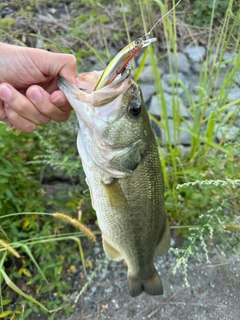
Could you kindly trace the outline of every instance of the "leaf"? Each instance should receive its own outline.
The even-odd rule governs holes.
[[[19,243],[19,246],[24,248],[24,249],[36,267],[42,277],[46,282],[50,287],[50,285],[48,281],[42,271],[40,267],[36,261],[33,255],[32,254],[32,253],[28,246],[23,244],[24,243]]]
[[[20,268],[18,272],[19,274],[23,274],[27,276],[28,277],[32,277],[32,275],[28,269],[24,268]]]
[[[2,268],[0,271],[7,285],[13,290],[21,296],[34,303],[34,304],[39,306],[44,310],[49,313],[52,313],[57,311],[63,308],[61,308],[61,307],[54,310],[49,310],[42,304],[31,296],[23,292],[19,287],[14,284]]]
[[[28,218],[26,218],[23,224],[23,227],[26,228],[29,226],[30,222]]]
[[[3,318],[13,313],[13,311],[9,310],[6,311],[1,313],[0,314],[0,318]]]
[[[4,299],[6,300],[2,300],[2,302],[1,302],[3,306],[7,305],[13,301],[10,299]]]

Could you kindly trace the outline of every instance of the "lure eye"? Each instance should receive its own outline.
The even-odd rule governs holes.
[[[140,39],[136,39],[135,41],[135,45],[138,46],[139,46],[143,43],[142,42]]]
[[[136,117],[141,113],[141,105],[139,104],[135,101],[133,101],[128,108],[128,111],[131,116]]]

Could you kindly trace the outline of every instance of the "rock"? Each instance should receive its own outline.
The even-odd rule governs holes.
[[[160,97],[158,98],[157,96],[153,96],[151,100],[150,105],[148,111],[151,114],[155,116],[160,116],[161,113],[160,108],[160,102],[161,98]]]
[[[111,301],[113,304],[115,308],[115,309],[119,309],[119,305],[116,299],[112,299]]]
[[[140,82],[147,83],[153,83],[154,81],[153,72],[152,65],[149,65],[145,67],[140,75],[139,80]]]
[[[176,93],[179,95],[180,95],[184,92],[183,85],[187,86],[187,84],[185,80],[185,78],[182,73],[178,73],[177,75],[165,74],[162,77],[162,84],[164,92],[171,93],[175,92]]]
[[[187,126],[187,124],[184,122],[181,123],[180,131],[177,130],[174,125],[174,121],[172,119],[168,119],[169,130],[170,136],[170,143],[173,145],[179,144],[184,145],[190,145],[191,143],[191,136],[186,132],[183,130],[188,130],[189,132],[188,124],[191,127],[193,126],[193,122],[189,121]],[[167,144],[168,139],[166,130],[162,130],[162,144],[165,145]],[[179,132],[179,134],[177,137],[177,133]]]
[[[182,156],[190,154],[191,150],[191,146],[189,145],[180,145],[179,148],[181,152],[181,154]]]
[[[109,52],[110,56],[113,58],[121,51],[119,50],[118,50],[114,47],[110,47]]]
[[[240,116],[240,105],[234,105],[230,106],[227,110],[227,114],[228,113],[230,112]]]
[[[239,87],[240,85],[240,73],[236,74],[234,81]]]
[[[228,141],[229,140],[234,140],[238,137],[240,137],[240,128],[234,125],[229,128],[229,126],[225,125],[221,126],[218,124],[215,125],[214,131],[216,132],[216,136],[219,141],[220,141],[223,139]]]
[[[218,76],[214,83],[214,87],[215,89],[219,89],[223,86],[225,78],[226,78],[226,73],[224,72],[219,72]]]
[[[226,52],[223,57],[223,61],[228,61],[227,65],[233,67],[235,66],[237,58],[238,58],[238,55],[236,53],[232,52]]]
[[[197,63],[201,62],[204,58],[206,53],[206,51],[205,47],[201,46],[194,46],[196,47],[187,46],[184,52],[192,62]]]
[[[215,53],[211,53],[209,59],[206,60],[206,64],[207,62],[209,65],[213,65],[211,64],[216,63],[217,59],[217,54]]]
[[[171,52],[169,57],[169,61],[171,64],[174,72],[177,72],[188,73],[190,69],[190,65],[188,59],[187,59],[186,55],[180,52],[177,53],[177,57],[174,53]]]
[[[176,103],[175,108],[177,108],[177,114],[181,116],[182,117],[189,118],[190,116],[188,112],[181,99],[177,97],[174,98],[174,97],[166,93],[164,95],[164,99],[166,104],[166,108],[167,114],[169,118],[173,118],[174,115],[173,114],[174,112],[173,103]],[[161,97],[155,96],[153,97],[152,97],[149,108],[149,110],[148,110],[150,114],[161,117]]]
[[[234,105],[230,106],[227,110],[228,115],[231,117],[231,116],[236,117],[234,121],[234,125],[238,127],[240,127],[240,105]]]
[[[162,138],[162,134],[161,130],[160,125],[158,125],[155,121],[151,120],[150,121],[151,125],[154,132],[155,136],[161,140]],[[159,122],[159,118],[155,117],[157,121],[158,120]]]
[[[110,271],[105,268],[104,268],[101,270],[100,277],[102,280],[107,278],[109,275]]]
[[[224,62],[225,61],[234,59],[236,56],[234,53],[230,52],[226,52],[223,57]]]
[[[156,93],[156,89],[154,84],[150,84],[144,83],[139,85],[141,86],[140,87],[142,91],[143,96],[145,103],[149,102],[149,101],[152,96],[152,95]]]
[[[206,109],[204,117],[205,118],[209,117],[212,112],[218,113],[217,112],[219,107],[217,102],[213,103],[209,105],[208,106]]]
[[[236,87],[235,88],[231,88],[231,89],[228,94],[228,100],[232,101],[240,99],[240,89]]]
[[[227,66],[223,61],[219,61],[219,60],[218,56],[217,56],[213,54],[211,54],[210,58],[203,63],[204,68],[211,69],[213,67],[216,69],[214,70],[218,69],[222,69],[226,71]]]
[[[198,63],[194,62],[196,63],[193,63],[191,67],[194,73],[195,73],[199,74],[201,71],[203,67],[203,65],[197,62]]]
[[[182,87],[177,87],[176,89],[176,86],[174,90],[173,87],[174,86],[169,86],[166,82],[162,82],[162,85],[163,91],[170,94],[174,92],[172,91],[175,90],[176,94],[180,95],[183,94],[184,90]]]
[[[240,116],[238,117],[237,117],[234,123],[235,126],[240,127]]]
[[[5,2],[1,1],[0,0],[1,6],[0,16],[3,18],[6,16],[9,16],[15,11],[13,6],[9,5],[10,6],[7,6],[7,2],[3,3]]]
[[[137,59],[137,65],[139,66],[141,63],[143,59],[144,53],[145,52],[142,52]],[[145,61],[145,68],[146,66],[151,64],[151,58],[149,54],[148,54]]]

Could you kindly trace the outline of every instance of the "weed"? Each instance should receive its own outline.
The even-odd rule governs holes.
[[[11,29],[15,24],[15,22],[16,24],[15,19],[12,18],[7,16],[0,20],[0,29],[7,30]]]
[[[236,252],[239,247],[239,211],[238,207],[239,199],[240,174],[239,159],[239,147],[240,143],[239,130],[231,137],[232,141],[227,141],[229,130],[238,117],[238,112],[228,112],[232,105],[239,106],[240,100],[229,101],[228,94],[230,90],[234,85],[235,80],[239,73],[240,60],[237,54],[228,62],[233,65],[227,69],[221,88],[216,91],[216,83],[221,71],[221,67],[224,63],[223,56],[231,44],[234,52],[238,51],[240,35],[236,35],[236,29],[239,24],[240,9],[233,14],[233,1],[225,3],[225,10],[220,12],[223,18],[222,27],[218,37],[212,37],[212,30],[216,16],[215,13],[221,5],[217,0],[210,3],[212,11],[208,11],[208,22],[210,26],[206,64],[202,66],[198,91],[198,99],[196,103],[192,95],[181,81],[177,79],[176,60],[172,66],[172,60],[169,60],[169,66],[172,79],[176,79],[172,84],[172,101],[174,132],[170,132],[170,128],[161,74],[158,67],[157,53],[151,45],[149,51],[161,117],[160,121],[151,116],[152,120],[159,126],[164,133],[163,137],[159,142],[159,148],[166,188],[165,203],[171,224],[175,234],[186,239],[183,247],[171,249],[178,257],[174,272],[182,265],[186,283],[188,285],[187,272],[188,262],[190,257],[196,256],[200,259],[205,257],[207,261],[215,243],[219,243],[222,247]],[[176,39],[176,30],[180,23],[175,14],[164,17],[162,24],[169,58],[172,51],[177,58],[178,49]],[[189,106],[187,110],[192,120],[192,126],[180,115],[177,89],[179,84],[183,89],[187,98]],[[190,150],[183,154],[179,142],[181,130],[187,133],[191,136]],[[167,2],[156,1],[161,11],[161,15],[165,15],[167,8]],[[216,128],[223,128],[223,133],[220,142],[216,143],[217,132]],[[141,12],[147,12],[150,18],[152,14],[152,7],[146,4]],[[181,129],[181,122],[187,123],[187,129]],[[207,10],[205,4],[196,2],[195,6],[203,6]],[[210,61],[214,49],[216,60]],[[208,106],[212,106],[211,111],[207,114]],[[164,145],[164,153],[160,147]]]

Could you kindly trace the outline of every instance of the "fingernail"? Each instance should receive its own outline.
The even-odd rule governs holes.
[[[7,85],[3,84],[1,85],[0,86],[0,98],[4,100],[8,100],[11,99],[12,95],[12,93],[11,89],[9,89]]]
[[[41,101],[42,99],[42,94],[40,90],[38,88],[34,87],[34,88],[29,89],[29,91],[28,95],[31,100],[36,103]]]

